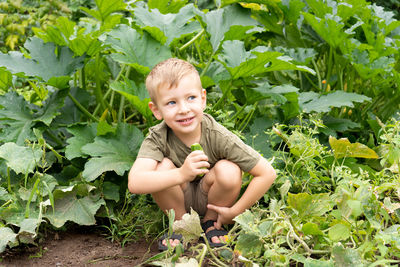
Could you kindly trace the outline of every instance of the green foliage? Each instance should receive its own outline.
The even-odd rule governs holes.
[[[25,42],[28,37],[32,35],[32,26],[40,26],[45,28],[49,25],[53,24],[55,19],[59,16],[70,15],[73,11],[63,2],[58,0],[43,2],[35,0],[31,1],[14,1],[9,0],[0,2],[0,25],[2,26],[0,29],[0,42],[2,43],[1,52],[4,53],[9,50],[16,50],[16,48]]]
[[[97,0],[92,3],[82,0],[69,2],[3,1],[0,5],[0,38],[4,44],[0,57],[0,251],[22,243],[34,243],[42,222],[57,228],[73,223],[92,226],[101,219],[113,240],[124,243],[160,231],[162,214],[147,196],[130,195],[127,191],[127,175],[145,134],[156,123],[148,107],[150,99],[144,84],[146,76],[157,63],[171,57],[183,58],[196,66],[207,93],[207,112],[268,158],[275,158],[274,165],[279,175],[274,185],[257,206],[236,217],[229,239],[231,247],[213,251],[204,244],[193,247],[198,253],[197,259],[182,257],[182,251],[167,252],[150,259],[160,263],[200,264],[208,254],[218,264],[334,266],[338,265],[397,264],[399,260],[399,175],[400,154],[399,121],[395,114],[400,110],[399,77],[399,22],[393,13],[364,1],[347,0],[343,1],[298,0],[280,1],[216,1],[215,5],[206,1],[147,1]],[[182,230],[192,229],[183,222]]]

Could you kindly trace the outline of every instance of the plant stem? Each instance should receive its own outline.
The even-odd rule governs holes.
[[[80,87],[85,90],[86,90],[86,84],[85,71],[85,67],[84,65],[80,71],[80,80],[81,84]]]
[[[208,61],[205,67],[202,71],[200,75],[201,78],[207,71],[211,63],[216,51],[213,51],[213,52]]]
[[[96,85],[94,89],[94,92],[97,100],[101,105],[104,111],[107,107],[105,100],[104,102],[102,91],[100,77],[100,53],[97,53],[96,56],[95,60],[96,64],[95,73],[95,81]],[[108,106],[109,110],[111,110],[110,106],[109,108]]]
[[[189,46],[194,42],[205,32],[204,27],[200,32],[189,41],[181,47],[180,46],[179,51],[181,51],[188,47]]]
[[[231,79],[229,84],[230,85],[228,85],[226,90],[224,91],[222,96],[221,97],[217,102],[212,108],[214,110],[218,109],[222,104],[222,103],[230,92],[232,90],[230,89],[232,85],[232,81]]]
[[[243,105],[242,105],[238,111],[234,114],[235,115],[231,117],[228,121],[229,122],[231,122],[237,118],[243,111],[247,105],[245,104]]]
[[[290,221],[288,221],[288,224],[293,237],[300,243],[307,252],[307,253],[312,254],[326,254],[330,252],[326,250],[314,250],[309,247],[295,232],[295,231]]]
[[[119,123],[121,122],[124,111],[125,97],[121,95],[121,97],[120,101],[118,114],[117,121]]]
[[[254,113],[257,105],[259,103],[257,102],[253,104],[253,108],[252,109],[247,115],[240,125],[238,129],[241,133],[247,126],[253,116]]]
[[[97,122],[100,121],[94,116],[85,108],[72,96],[70,92],[69,91],[68,95],[71,100],[72,100],[79,110],[83,113],[89,118]]]
[[[63,142],[54,134],[48,129],[45,130],[45,132],[50,136],[48,137],[52,137],[50,138],[59,145],[62,146],[63,144]]]
[[[25,218],[29,218],[30,208],[30,204],[32,200],[33,196],[37,189],[38,185],[40,181],[40,177],[39,176],[36,180],[29,197],[28,201],[26,205],[25,214]]]
[[[204,233],[201,234],[204,240],[208,250],[209,250],[212,257],[218,264],[218,266],[228,267],[228,265],[227,265],[220,260],[214,255],[213,250],[210,246],[208,241]]]
[[[329,51],[328,64],[328,68],[326,76],[326,83],[325,90],[327,90],[329,82],[330,82],[330,78],[332,73],[333,66],[331,65],[335,64],[333,62],[333,54],[334,54],[332,46],[331,48],[330,46]]]
[[[128,121],[138,114],[138,112],[135,112],[133,113],[124,120],[124,122],[127,122]]]
[[[11,183],[10,172],[10,167],[7,167],[7,175],[8,189],[9,193],[12,193]]]
[[[322,82],[319,70],[317,65],[314,59],[312,59],[312,63],[315,69],[318,81],[318,87],[321,91],[322,89]]]
[[[2,205],[1,204],[0,208],[3,208],[12,203],[13,201],[14,200],[10,199]]]
[[[118,123],[120,123],[122,119],[124,108],[125,102],[125,98],[122,94],[121,96],[119,108],[117,120]],[[131,68],[132,67],[128,66],[125,74],[126,79],[128,79],[130,74]]]
[[[202,55],[198,42],[196,42],[195,45],[195,47],[197,51],[199,57],[199,61],[202,63],[204,63]]]
[[[199,265],[198,265],[199,267],[203,266],[203,262],[207,251],[207,246],[204,244],[200,244],[202,248],[202,250],[200,254]]]

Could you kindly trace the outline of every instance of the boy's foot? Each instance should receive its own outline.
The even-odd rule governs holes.
[[[201,224],[201,226],[204,232],[209,244],[211,248],[217,247],[221,247],[225,245],[226,245],[225,240],[225,235],[229,234],[228,233],[225,229],[219,229],[221,230],[216,229],[214,225],[215,221],[211,220],[209,220]]]
[[[173,233],[169,238],[167,231],[159,240],[158,243],[158,247],[159,251],[165,251],[168,249],[167,240],[169,240],[171,247],[175,247],[176,246],[180,243],[182,242],[182,235]]]

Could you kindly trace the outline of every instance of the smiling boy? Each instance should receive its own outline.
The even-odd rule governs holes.
[[[190,211],[191,206],[202,218],[202,226],[212,247],[223,245],[224,237],[228,232],[222,228],[222,224],[230,224],[235,217],[249,208],[264,195],[274,181],[276,174],[269,162],[253,149],[245,144],[242,140],[218,123],[209,115],[203,112],[206,106],[206,90],[202,88],[198,72],[191,64],[183,60],[171,58],[156,65],[146,79],[146,86],[151,99],[149,107],[156,118],[163,121],[150,129],[148,135],[143,142],[128,177],[128,187],[131,192],[137,194],[151,194],[161,210],[165,212],[171,209],[175,210],[175,219],[180,220],[185,213]],[[241,197],[237,200],[241,188],[243,171],[251,174],[253,178]],[[190,146],[195,143],[200,143],[204,151],[191,151]],[[180,236],[174,235],[169,241],[173,247],[180,242]],[[166,234],[159,244],[160,251],[167,248]],[[203,174],[202,178],[197,177]]]

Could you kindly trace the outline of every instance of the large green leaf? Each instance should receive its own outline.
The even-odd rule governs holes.
[[[143,133],[133,125],[123,124],[118,125],[116,135],[100,136],[96,137],[94,142],[86,145],[82,147],[82,151],[93,157],[85,164],[85,168],[83,172],[83,178],[87,181],[92,181],[106,171],[115,171],[118,175],[122,176],[126,171],[130,169],[136,157],[137,152],[143,138]]]
[[[248,10],[243,8],[238,5],[232,5],[219,9],[213,10],[205,14],[200,12],[200,14],[207,25],[207,31],[211,36],[210,41],[213,48],[213,51],[217,51],[220,45],[224,39],[225,35],[230,29],[231,27],[235,25],[239,27],[245,27],[248,29],[257,25],[257,22],[251,18],[251,12]]]
[[[203,232],[200,222],[200,218],[196,211],[195,212],[192,208],[189,215],[189,213],[186,213],[183,215],[181,220],[178,220],[174,221],[173,225],[173,229],[177,234],[181,234],[183,237],[184,243],[186,244],[193,241],[197,241],[200,237]]]
[[[378,154],[376,152],[365,145],[357,142],[355,143],[350,143],[350,141],[346,138],[342,138],[338,140],[334,137],[330,136],[329,141],[329,143],[333,151],[336,158],[352,157],[363,158],[371,158],[375,159],[379,158]]]
[[[125,9],[126,5],[123,0],[95,0],[95,1],[97,8],[95,9],[90,9],[85,7],[81,7],[81,9],[98,20],[103,22],[107,20],[111,13],[113,13],[117,11],[122,11]]]
[[[41,28],[33,28],[34,33],[45,42],[52,42],[60,46],[67,46],[70,37],[74,34],[74,30],[76,23],[70,20],[66,17],[58,17],[54,25],[48,25],[45,30]]]
[[[242,255],[248,258],[258,258],[262,250],[263,246],[263,244],[258,236],[253,234],[240,234],[237,240],[237,243],[235,247],[235,251],[237,251]]]
[[[254,88],[245,88],[245,91],[247,103],[253,103],[260,100],[268,98],[272,98],[273,100],[279,104],[282,104],[288,101],[284,95],[290,93],[298,92],[299,90],[298,88],[292,85],[288,84],[281,85],[277,86],[272,86],[268,83],[264,83]]]
[[[244,231],[248,234],[256,235],[260,237],[260,232],[256,224],[256,220],[255,216],[250,210],[246,210],[246,211],[240,214],[234,218],[234,221],[238,223]]]
[[[300,93],[299,98],[299,102],[304,112],[309,113],[314,111],[317,112],[329,112],[332,107],[343,107],[345,106],[350,107],[354,107],[354,102],[360,103],[366,101],[372,101],[369,97],[355,93],[350,93],[342,91],[336,91],[326,95],[320,95],[314,92],[310,92]]]
[[[39,38],[34,37],[27,40],[24,47],[30,52],[30,58],[26,58],[22,53],[13,51],[7,54],[0,53],[0,66],[6,67],[10,71],[15,74],[19,73],[23,73],[28,76],[34,76],[39,77],[48,82],[52,77],[59,77],[68,76],[74,72],[74,71],[82,66],[83,58],[81,57],[74,58],[72,52],[66,47],[62,47],[57,49],[53,43],[45,43]]]
[[[0,120],[2,120],[5,126],[0,134],[0,140],[4,142],[15,142],[20,145],[23,144],[26,139],[33,140],[34,136],[32,131],[32,127],[39,122],[49,126],[52,121],[59,114],[59,109],[63,106],[65,98],[68,92],[67,90],[58,90],[49,97],[43,104],[41,108],[32,105],[25,101],[24,97],[17,95],[13,90],[4,95],[0,96]]]
[[[46,42],[52,42],[60,46],[68,46],[76,55],[81,56],[85,53],[90,56],[93,55],[101,50],[102,44],[98,38],[100,31],[90,31],[82,27],[76,26],[76,23],[72,21],[65,17],[58,17],[55,24],[47,26],[46,30],[39,28],[32,28],[36,35]]]
[[[149,11],[148,9],[139,6],[134,9],[136,23],[141,26],[144,30],[148,31],[151,36],[162,44],[170,45],[174,40],[179,38],[184,35],[190,34],[201,30],[200,24],[196,21],[191,21],[195,14],[195,8],[193,4],[189,4],[179,10],[178,14],[161,14],[159,10],[155,9]]]
[[[12,77],[11,73],[6,70],[2,68],[0,68],[0,91],[2,90],[7,91],[7,90],[12,84]]]
[[[11,228],[7,227],[0,227],[0,253],[4,251],[5,251],[7,245],[14,243],[18,242],[17,241],[16,236],[17,238],[17,234],[15,234]]]
[[[272,158],[274,151],[271,146],[271,138],[266,133],[267,130],[272,127],[273,121],[265,117],[260,117],[255,119],[252,125],[250,125],[250,131],[245,134],[245,140],[246,144],[247,144],[255,149],[266,158]]]
[[[6,165],[18,174],[21,173],[25,174],[33,172],[37,164],[41,159],[43,153],[39,146],[35,148],[19,146],[14,143],[6,143],[0,146],[0,157],[6,160]]]
[[[343,241],[347,240],[350,236],[351,235],[350,228],[349,226],[343,223],[340,223],[333,225],[329,230],[328,234],[330,239],[335,242],[343,240]]]
[[[74,135],[67,140],[68,145],[66,147],[65,151],[65,155],[67,159],[71,160],[78,157],[82,157],[86,156],[82,151],[82,147],[88,144],[93,142],[97,132],[97,123],[87,125],[75,125],[68,128],[67,127],[67,131]]]
[[[309,13],[303,12],[302,14],[306,20],[313,28],[328,44],[334,48],[337,48],[341,46],[349,36],[349,32],[348,34],[344,29],[343,31],[344,26],[341,17],[330,14],[326,14],[323,18],[319,18]]]
[[[320,229],[317,223],[308,222],[302,226],[302,232],[306,235],[312,235],[314,236],[323,235],[323,233]]]
[[[352,248],[346,247],[347,248],[344,247],[340,244],[336,245],[332,248],[332,259],[334,260],[335,266],[349,266],[358,267],[365,266],[361,257],[358,251]]]
[[[116,91],[125,97],[142,115],[148,119],[152,118],[152,113],[148,106],[149,101],[150,103],[150,98],[143,82],[137,86],[135,82],[126,78],[124,82],[114,82],[109,86],[115,91]]]
[[[77,189],[69,190],[62,190],[56,189],[54,192],[55,206],[55,210],[49,209],[45,216],[50,222],[53,226],[58,227],[62,227],[67,221],[71,221],[76,223],[80,225],[94,225],[96,221],[94,216],[100,207],[105,204],[104,200],[98,196],[93,196],[89,195],[83,197],[77,194]]]
[[[290,208],[292,208],[301,219],[305,219],[309,221],[312,217],[321,216],[332,209],[334,205],[333,201],[330,198],[329,194],[325,193],[317,194],[300,193],[296,194],[289,193],[287,201]]]
[[[70,97],[66,97],[64,102],[64,106],[63,106],[58,110],[61,114],[56,117],[55,118],[52,123],[55,127],[55,128],[59,126],[63,127],[66,125],[71,125],[82,122],[82,121],[86,121],[87,117],[77,108],[76,104],[72,101]],[[91,102],[92,96],[89,91],[82,88],[76,87],[70,87],[69,92],[75,99],[79,99],[79,103],[84,107],[88,107]]]
[[[40,224],[39,220],[35,218],[29,218],[24,220],[19,224],[20,229],[18,233],[18,239],[23,243],[31,244],[35,244],[34,241],[37,235],[37,229]]]
[[[153,9],[155,8],[159,10],[162,14],[173,13],[178,13],[180,9],[186,5],[188,1],[189,0],[148,0],[148,3],[149,9]]]
[[[318,55],[317,51],[314,50],[316,49],[310,48],[305,48],[299,47],[295,48],[277,47],[276,46],[275,50],[284,54],[287,55],[292,58],[294,63],[299,64],[306,64],[310,62],[316,55]]]
[[[298,66],[290,62],[292,58],[285,56],[281,53],[273,51],[269,51],[268,47],[257,47],[249,51],[245,51],[244,42],[236,40],[232,41],[225,41],[222,46],[223,50],[218,59],[225,65],[231,75],[232,79],[234,79],[253,76],[265,72],[287,70],[299,70],[314,73],[314,71],[304,66]]]
[[[146,33],[142,35],[132,28],[126,25],[119,25],[118,27],[110,32],[106,41],[116,52],[111,55],[113,59],[121,63],[127,64],[133,67],[141,73],[146,74],[158,63],[172,56],[168,47],[162,45],[156,41]]]

